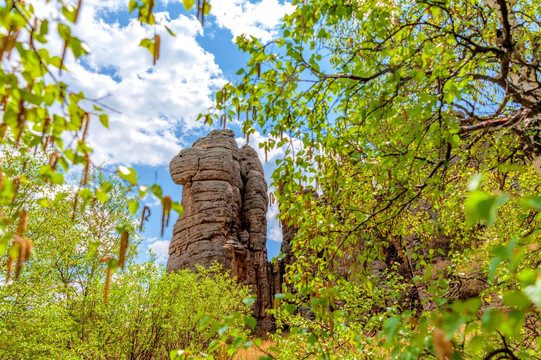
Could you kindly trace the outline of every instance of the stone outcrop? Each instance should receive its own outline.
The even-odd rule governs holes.
[[[197,264],[207,267],[216,261],[238,278],[241,283],[251,286],[257,298],[254,308],[254,315],[258,321],[258,330],[265,331],[271,329],[273,325],[271,317],[265,312],[272,304],[269,264],[267,260],[266,239],[267,186],[261,163],[254,149],[248,146],[238,147],[232,130],[215,130],[205,137],[197,140],[192,147],[183,150],[170,161],[170,175],[176,184],[183,185],[182,200],[184,215],[179,218],[174,227],[172,240],[169,249],[168,272],[187,268],[194,269]]]

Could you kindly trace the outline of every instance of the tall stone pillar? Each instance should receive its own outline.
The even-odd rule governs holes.
[[[239,283],[251,286],[257,298],[253,311],[260,331],[270,330],[274,324],[271,317],[264,311],[271,307],[271,295],[269,267],[267,260],[266,239],[267,185],[265,180],[262,166],[255,150],[247,145],[239,149],[232,130],[214,130],[208,136],[199,139],[189,148],[183,150],[170,161],[170,175],[176,184],[183,185],[182,200],[184,215],[180,217],[174,226],[173,237],[169,248],[168,271],[175,271],[188,268],[195,269],[196,264],[207,267],[216,261],[238,278]]]

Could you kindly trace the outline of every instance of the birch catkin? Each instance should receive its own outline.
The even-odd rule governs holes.
[[[19,221],[18,223],[16,235],[21,238],[22,238],[24,232],[27,226],[28,222],[28,213],[26,209],[22,209],[19,215]]]
[[[168,226],[169,222],[171,206],[172,206],[172,201],[170,197],[171,196],[164,196],[162,200],[162,214],[161,231],[161,235],[163,238],[164,228],[164,227]]]
[[[105,283],[104,292],[104,302],[107,303],[109,295],[111,282],[112,275],[112,271],[108,264]],[[104,257],[100,258],[100,262],[103,262],[107,263],[112,258],[109,256],[102,256]]]
[[[108,266],[107,271],[105,284],[104,293],[104,302],[107,303],[110,291],[111,280],[112,276],[112,271]]]
[[[22,269],[22,265],[26,257],[27,248],[27,244],[26,240],[20,237],[17,237],[16,240],[18,242],[19,246],[19,254],[15,270],[15,279],[16,281],[19,277]]]
[[[123,270],[124,268],[125,258],[127,251],[129,240],[129,233],[128,231],[124,231],[121,236],[119,254],[119,267]]]
[[[19,214],[19,219],[16,232],[12,244],[12,249],[18,248],[18,252],[17,261],[15,272],[15,279],[18,279],[22,268],[22,263],[29,257],[32,243],[30,241],[30,248],[28,248],[28,241],[22,237],[27,226],[28,222],[28,213],[26,209],[23,209]],[[8,255],[7,267],[6,284],[11,278],[11,274],[13,270],[13,266],[15,261],[15,256]]]

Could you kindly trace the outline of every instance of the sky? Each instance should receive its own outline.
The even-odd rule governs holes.
[[[89,141],[94,150],[92,157],[95,164],[113,168],[120,165],[136,168],[142,184],[158,183],[174,200],[180,201],[182,188],[171,181],[168,168],[169,160],[182,149],[191,146],[196,139],[205,135],[212,129],[195,119],[211,105],[215,94],[226,82],[236,82],[236,71],[246,63],[247,57],[237,49],[233,39],[242,34],[255,36],[263,42],[268,42],[278,33],[281,18],[293,8],[285,0],[211,0],[211,13],[206,19],[203,27],[195,17],[195,10],[186,13],[180,0],[158,0],[154,11],[158,26],[140,26],[135,15],[128,12],[128,0],[85,0],[77,23],[72,32],[86,43],[91,53],[77,60],[68,58],[68,70],[61,78],[75,91],[82,91],[105,109],[109,116],[109,131],[95,122],[89,129]],[[177,217],[175,213],[162,238],[160,234],[161,208],[156,200],[150,199],[146,202],[151,208],[151,216],[143,235],[143,241],[139,249],[139,261],[147,261],[150,249],[154,252],[159,262],[166,263],[173,225]],[[281,233],[276,216],[278,211],[275,205],[269,208],[267,244],[269,259],[279,255]],[[154,36],[155,30],[162,38],[160,60],[153,66],[150,52],[138,45],[142,38]],[[268,184],[276,161],[284,153],[279,150],[269,154],[267,162],[263,164]],[[250,139],[250,145],[258,151],[263,163],[265,157],[257,144],[265,139],[257,132]],[[240,146],[246,143],[237,125],[231,123],[228,127],[235,131]],[[55,9],[48,5],[37,10],[43,15],[54,16]],[[62,47],[61,40],[53,40],[48,46]],[[170,36],[164,26],[169,27],[177,36]]]

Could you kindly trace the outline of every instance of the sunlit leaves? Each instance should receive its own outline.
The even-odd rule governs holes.
[[[137,7],[138,6],[137,1],[133,0],[130,0],[128,6],[129,11],[130,13],[134,11]]]
[[[101,123],[105,128],[109,128],[109,120],[107,115],[105,114],[100,114],[99,117],[99,119]]]
[[[70,5],[66,6],[63,6],[62,9],[62,13],[69,22],[74,23],[76,22],[76,18],[78,13],[78,9]]]
[[[331,336],[332,322],[324,329],[330,310],[321,311],[330,300],[321,296],[321,283],[336,281],[336,260],[354,263],[348,276],[369,285],[371,293],[392,288],[393,305],[386,307],[400,313],[410,295],[389,278],[373,283],[359,279],[370,263],[386,261],[385,270],[396,276],[401,265],[410,269],[402,285],[421,295],[419,312],[439,321],[431,325],[442,329],[449,344],[452,336],[470,336],[481,326],[478,314],[497,294],[514,285],[512,272],[532,266],[538,238],[539,217],[536,191],[538,180],[528,166],[529,177],[516,174],[514,167],[529,165],[515,136],[484,121],[515,111],[517,105],[500,101],[506,90],[496,83],[475,80],[473,74],[492,76],[498,72],[498,44],[493,43],[499,20],[494,13],[462,6],[457,2],[434,5],[423,2],[377,2],[331,3],[324,1],[298,2],[295,10],[285,16],[280,37],[267,46],[248,36],[237,38],[238,47],[250,57],[246,67],[236,73],[242,77],[233,90],[227,85],[228,98],[218,91],[212,117],[223,122],[222,117],[243,121],[243,133],[256,129],[268,137],[259,147],[267,152],[281,147],[285,154],[272,178],[279,192],[275,192],[283,224],[298,229],[292,245],[295,262],[289,266],[288,284],[298,292],[294,299],[312,310],[316,321],[304,321],[285,315],[281,318],[310,333],[296,340],[310,342],[307,352],[312,356],[336,339]],[[364,309],[382,320],[376,327],[386,339],[391,338],[392,357],[417,358],[428,347],[433,354],[433,339],[426,339],[427,323],[411,329],[390,311]],[[466,276],[474,276],[489,289],[467,302],[455,302]],[[520,313],[502,319],[503,327],[520,326]],[[451,303],[446,315],[420,307],[441,306]],[[495,343],[473,335],[480,351]],[[278,314],[288,314],[286,302],[277,298]],[[465,325],[475,323],[476,330],[462,331]],[[389,248],[402,254],[393,261]],[[362,339],[357,339],[360,348],[370,349]],[[379,306],[373,296],[363,301]],[[360,307],[361,296],[351,302]],[[294,349],[293,341],[283,341]],[[437,264],[446,270],[434,270]]]
[[[184,6],[187,12],[188,11],[193,7],[193,6],[195,2],[195,0],[182,0]]]
[[[139,201],[135,200],[131,200],[128,206],[128,208],[131,214],[135,214],[137,211],[139,207]]]
[[[148,49],[153,58],[153,63],[155,64],[160,54],[160,48],[161,40],[160,36],[156,34],[154,38],[152,39],[148,38],[142,39],[139,45],[140,46]]]
[[[117,170],[117,172],[120,178],[125,180],[129,182],[131,184],[136,185],[137,183],[137,175],[136,171],[132,168],[128,168],[123,166],[119,166]]]

